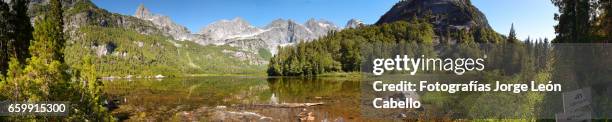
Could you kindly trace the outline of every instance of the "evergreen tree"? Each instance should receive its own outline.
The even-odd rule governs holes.
[[[512,24],[511,27],[508,37],[507,42],[514,43],[518,42],[518,40],[516,36],[516,33],[514,28],[514,24]]]
[[[9,32],[11,31],[9,26],[11,25],[8,20],[8,18],[12,17],[10,15],[10,10],[7,3],[0,1],[0,75],[2,74],[6,74],[6,70],[8,69],[9,55],[9,46],[10,36]]]
[[[37,120],[35,119],[48,120],[81,121],[112,121],[113,119],[107,111],[101,104],[102,99],[100,86],[101,82],[97,80],[97,76],[95,73],[95,68],[89,55],[83,59],[83,64],[72,69],[63,61],[63,56],[64,38],[62,16],[62,8],[60,0],[51,0],[49,4],[51,10],[40,19],[36,21],[33,37],[34,39],[29,48],[31,55],[24,69],[16,58],[11,58],[7,77],[8,87],[4,87],[3,91],[9,91],[3,94],[13,101],[27,101],[31,102],[44,101],[70,101],[71,110],[68,116],[62,117],[41,117],[25,116],[17,118],[8,118],[14,120]],[[71,71],[72,75],[67,71]]]
[[[461,29],[459,32],[458,37],[459,43],[474,43],[475,40],[474,39],[470,31],[470,30],[465,29]]]
[[[13,45],[12,53],[13,57],[16,57],[21,63],[25,63],[25,60],[30,57],[29,51],[28,50],[30,43],[32,39],[32,34],[33,28],[30,21],[30,17],[28,15],[28,6],[30,2],[30,0],[12,0],[12,5],[11,7],[13,11],[13,17],[11,17],[10,22],[14,27],[14,30],[12,36],[14,40]]]
[[[24,70],[24,80],[41,89],[31,89],[31,95],[26,98],[30,101],[48,101],[54,99],[59,99],[56,97],[64,97],[66,93],[60,89],[66,89],[67,83],[69,76],[66,72],[68,68],[62,61],[62,56],[61,48],[64,42],[62,25],[61,11],[61,6],[58,0],[51,0],[50,3],[51,9],[50,13],[45,16],[40,20],[36,21],[36,28],[34,31],[34,40],[29,49],[33,56],[28,60],[28,64]]]
[[[57,0],[51,0],[49,5],[51,9],[47,15],[41,20],[36,21],[36,29],[33,34],[34,34],[34,40],[31,45],[29,49],[31,54],[41,59],[47,60],[46,63],[48,63],[52,60],[63,61],[63,55],[62,51],[65,40],[64,41],[62,11],[61,3]]]
[[[555,14],[554,19],[559,22],[555,27],[555,31],[557,35],[553,42],[562,43],[580,42],[584,42],[588,43],[593,41],[590,37],[590,30],[593,18],[595,17],[597,13],[594,9],[594,6],[597,1],[606,1],[604,0],[551,0],[553,4],[559,8],[559,13]]]

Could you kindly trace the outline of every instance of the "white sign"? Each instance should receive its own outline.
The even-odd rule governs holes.
[[[568,92],[564,92],[562,95],[563,99],[563,104],[564,112],[573,112],[577,110],[578,109],[589,106],[591,102],[592,95],[591,94],[591,88],[589,87],[581,89],[580,89]]]
[[[591,92],[591,87],[586,87],[588,88],[584,88],[568,92],[566,92],[562,93],[563,105],[564,112],[559,113],[555,114],[555,117],[556,121],[561,122],[590,122],[592,117],[591,112],[591,108],[590,106],[592,97]]]

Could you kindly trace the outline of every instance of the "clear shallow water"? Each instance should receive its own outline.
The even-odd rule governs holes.
[[[171,120],[194,121],[224,120],[228,121],[243,120],[257,120],[263,117],[267,120],[278,121],[294,121],[299,120],[301,114],[310,113],[317,121],[326,120],[332,121],[336,120],[353,121],[361,121],[359,105],[360,84],[358,80],[343,78],[277,78],[255,77],[191,77],[189,78],[169,78],[161,80],[151,79],[118,80],[110,81],[104,81],[104,90],[109,98],[119,104],[119,108],[112,111],[115,116],[130,121],[154,120],[156,121]],[[324,105],[305,107],[283,107],[271,106],[277,103],[320,103]]]

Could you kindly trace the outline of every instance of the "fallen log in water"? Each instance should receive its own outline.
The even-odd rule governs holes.
[[[272,107],[289,108],[306,107],[321,105],[325,104],[323,102],[319,102],[317,103],[287,103],[271,104],[256,104],[255,106]]]

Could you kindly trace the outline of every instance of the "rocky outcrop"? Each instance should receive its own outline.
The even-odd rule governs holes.
[[[315,38],[327,35],[330,31],[337,31],[339,28],[331,22],[324,20],[316,20],[312,18],[311,18],[304,24],[306,27],[307,28],[311,31]]]
[[[395,5],[386,13],[380,18],[376,24],[388,23],[397,21],[401,20],[410,21],[413,17],[426,18],[431,19],[435,25],[446,26],[450,26],[485,27],[489,27],[487,20],[483,13],[478,10],[475,6],[473,6],[469,0],[403,0]]]
[[[360,20],[356,19],[352,19],[348,21],[345,27],[346,28],[356,28],[366,26],[364,22]]]
[[[213,23],[209,25],[205,28],[201,30],[199,34],[206,38],[197,43],[204,44],[216,44],[221,45],[231,41],[231,40],[250,39],[259,34],[264,32],[264,30],[258,28],[253,26],[249,23],[243,19],[239,17],[229,20],[221,20]]]
[[[167,16],[156,14],[153,13],[144,6],[144,4],[140,4],[138,8],[134,15],[134,17],[144,20],[151,21],[158,29],[177,40],[193,40],[196,36],[192,35],[186,27],[179,25],[174,22]]]
[[[295,43],[301,40],[307,41],[315,39],[316,37],[312,31],[308,28],[304,26],[299,24],[292,20],[277,19],[272,22],[265,27],[265,29],[269,31],[258,36],[264,40],[275,45],[278,45],[291,43]]]

